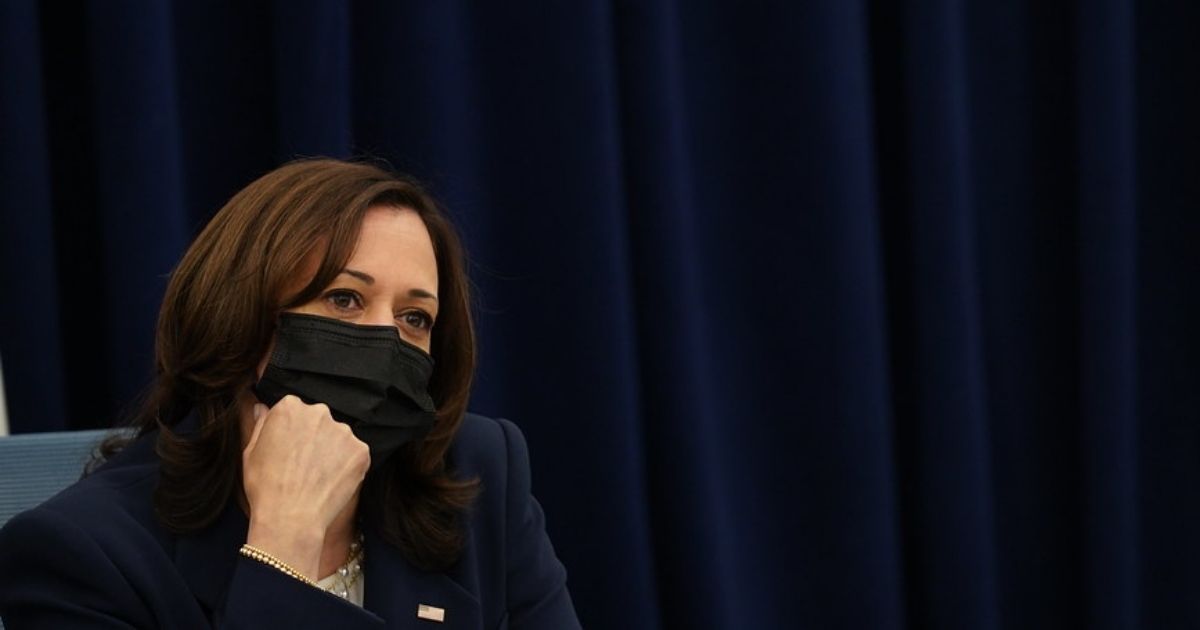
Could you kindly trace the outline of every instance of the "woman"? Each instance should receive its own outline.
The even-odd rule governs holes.
[[[578,626],[560,564],[545,533],[541,509],[532,496],[524,438],[512,423],[466,414],[475,353],[467,286],[457,237],[432,200],[413,182],[365,164],[313,159],[287,165],[250,184],[221,209],[184,255],[167,288],[157,330],[157,379],[136,421],[138,436],[129,444],[108,444],[106,463],[60,495],[12,520],[0,533],[0,613],[8,629],[99,627],[140,628],[570,628]]]

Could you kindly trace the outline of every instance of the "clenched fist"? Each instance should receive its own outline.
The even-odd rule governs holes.
[[[348,425],[334,420],[325,404],[310,405],[289,394],[270,409],[260,403],[254,404],[255,426],[243,454],[243,484],[250,512],[250,524],[247,543],[269,553],[313,579],[317,579],[323,540],[331,524],[355,496],[369,468],[370,459],[368,446],[356,438]]]

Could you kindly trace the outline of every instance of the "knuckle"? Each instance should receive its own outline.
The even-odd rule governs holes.
[[[312,405],[306,405],[306,411],[305,416],[313,427],[323,427],[330,421],[331,415],[328,406],[323,403],[317,403]]]
[[[304,405],[302,402],[296,395],[289,394],[286,395],[277,402],[275,407],[284,411],[290,414]]]

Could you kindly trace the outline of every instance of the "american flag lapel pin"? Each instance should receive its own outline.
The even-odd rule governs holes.
[[[444,622],[445,616],[445,609],[425,604],[418,604],[417,616],[418,618],[437,622]]]

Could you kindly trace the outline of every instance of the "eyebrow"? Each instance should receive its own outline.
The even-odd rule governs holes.
[[[358,279],[368,285],[374,284],[375,278],[369,274],[357,270],[346,268],[339,273],[349,275]],[[430,299],[436,302],[438,301],[437,296],[423,289],[415,288],[409,290],[408,294],[410,297]]]

